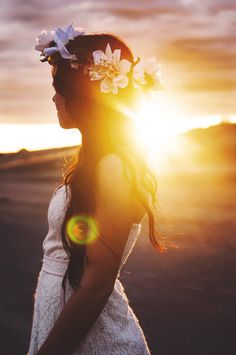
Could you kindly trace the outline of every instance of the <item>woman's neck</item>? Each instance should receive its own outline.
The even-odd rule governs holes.
[[[92,125],[82,132],[82,143],[85,150],[95,154],[101,156],[110,152],[114,152],[117,146],[122,145],[120,144],[127,146],[132,144],[133,136],[135,127],[134,126],[134,122],[127,118],[121,117],[112,117],[105,120],[95,121],[93,125]]]

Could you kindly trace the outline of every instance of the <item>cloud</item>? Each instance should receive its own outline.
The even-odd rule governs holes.
[[[218,78],[220,79],[203,79],[190,81],[181,85],[181,89],[188,91],[194,92],[198,92],[200,91],[202,92],[207,91],[216,92],[218,91],[229,92],[231,91],[236,93],[236,79],[222,78]]]
[[[235,0],[207,0],[203,3],[196,0],[133,0],[121,0],[112,2],[108,0],[68,0],[66,4],[64,0],[43,0],[39,2],[35,0],[1,0],[0,25],[1,36],[0,43],[0,68],[1,90],[0,116],[20,112],[19,120],[37,121],[40,115],[46,120],[50,121],[49,109],[51,102],[47,104],[51,88],[50,70],[46,63],[42,64],[39,60],[39,52],[34,51],[35,38],[43,28],[50,29],[60,26],[65,26],[73,21],[76,25],[84,27],[87,33],[95,31],[105,31],[117,33],[129,43],[135,54],[146,57],[156,54],[166,69],[166,79],[168,86],[176,90],[189,91],[194,98],[199,92],[204,91],[204,103],[208,101],[210,106],[212,98],[211,92],[219,91],[220,98],[222,89],[227,96],[234,88],[236,77],[235,69],[236,57],[236,49],[235,21],[236,7]],[[229,101],[219,101],[227,110],[229,103]],[[37,114],[33,115],[34,110]]]
[[[236,42],[236,37],[232,35],[233,36],[227,37],[197,38],[184,38],[172,41],[170,41],[164,49],[162,53],[164,60],[172,61],[177,64],[183,64],[184,67],[190,70],[204,70],[210,72],[215,72],[224,70],[227,71],[232,71],[235,69],[236,57],[236,52],[232,51],[232,47]]]
[[[236,34],[229,34],[231,35],[224,36],[204,37],[205,38],[199,37],[193,37],[195,38],[189,37],[183,38],[173,41],[172,43],[176,46],[187,49],[192,48],[198,48],[200,49],[208,47],[224,47],[228,48],[228,47],[236,44]]]
[[[183,8],[177,8],[169,6],[170,7],[164,6],[149,6],[143,7],[143,5],[141,2],[140,6],[113,7],[109,7],[97,9],[97,11],[103,11],[117,17],[121,17],[124,19],[132,20],[136,20],[146,18],[148,17],[149,19],[153,17],[167,15],[175,15],[177,14],[186,15],[190,14],[188,10]]]
[[[218,3],[212,5],[209,9],[209,14],[217,14],[223,12],[235,12],[236,14],[236,6],[235,1],[231,2],[224,2],[220,4]]]

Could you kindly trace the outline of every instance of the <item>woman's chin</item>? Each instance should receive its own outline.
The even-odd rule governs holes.
[[[59,115],[58,116],[59,125],[63,128],[66,129],[74,128],[74,126],[73,122],[72,122],[69,120],[67,120],[61,119]]]
[[[61,128],[66,129],[75,128],[73,126],[68,123],[59,121],[59,123],[61,127]]]

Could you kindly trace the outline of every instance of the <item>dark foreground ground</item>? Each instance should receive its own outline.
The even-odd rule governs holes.
[[[235,175],[225,174],[220,170],[216,171],[203,171],[199,174],[186,172],[179,172],[170,176],[163,175],[159,180],[159,196],[162,206],[159,228],[168,238],[179,245],[178,249],[169,249],[168,254],[162,255],[155,252],[148,238],[147,224],[145,223],[136,245],[121,273],[121,279],[131,304],[140,321],[153,355],[236,355],[235,331],[236,313],[236,287],[235,283],[236,263],[236,244],[235,239],[236,223],[235,214],[236,198]],[[60,168],[56,163],[51,170],[44,169],[44,165],[0,172],[0,233],[1,247],[0,270],[0,353],[6,355],[19,355],[26,354],[29,344],[33,305],[33,295],[41,265],[42,251],[42,242],[47,232],[47,209],[49,200],[60,178]]]

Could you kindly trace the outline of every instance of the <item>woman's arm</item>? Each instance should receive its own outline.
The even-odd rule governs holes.
[[[38,351],[36,355],[69,355],[74,351],[96,320],[106,303],[112,291],[112,284],[100,285],[97,288],[92,286],[97,284],[95,281],[96,274],[91,270],[86,272],[85,276],[83,279],[83,284],[82,288],[72,294],[54,325],[49,335],[46,340]]]
[[[38,351],[36,355],[70,355],[78,346],[81,341],[89,331],[99,316],[112,292],[120,264],[123,252],[131,226],[137,216],[137,211],[141,212],[140,219],[144,214],[144,209],[133,195],[132,188],[123,175],[123,170],[122,161],[115,154],[110,154],[102,159],[99,163],[96,173],[96,202],[97,200],[96,212],[94,216],[99,228],[99,234],[97,239],[93,243],[86,245],[86,252],[88,259],[88,265],[83,275],[81,282],[81,288],[77,289],[71,296],[65,305],[61,313],[44,343]]]

